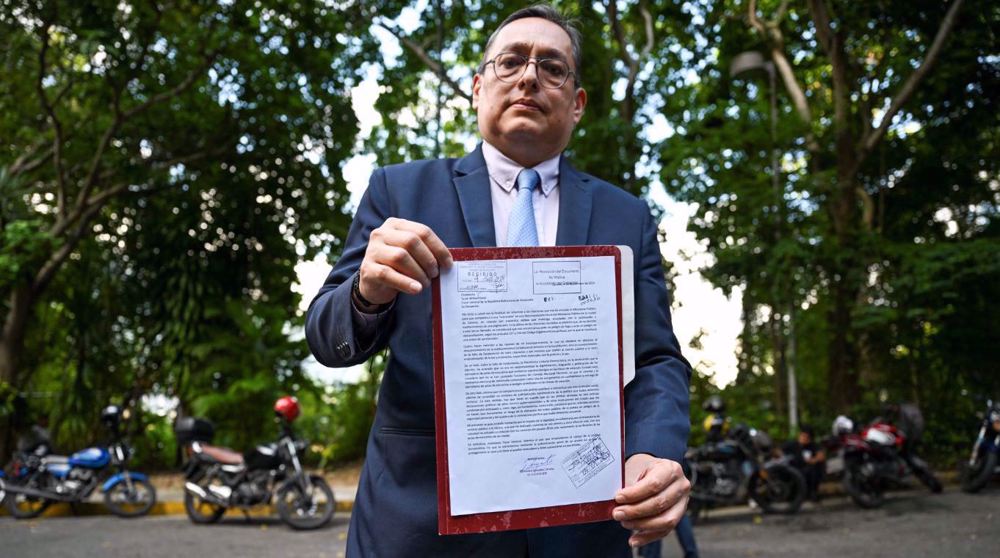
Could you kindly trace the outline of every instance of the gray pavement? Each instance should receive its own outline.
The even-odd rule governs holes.
[[[976,495],[965,494],[948,486],[943,494],[934,495],[922,489],[890,493],[884,506],[874,510],[862,510],[845,497],[826,498],[818,505],[809,503],[795,516],[758,515],[745,508],[733,508],[713,512],[694,528],[702,558],[776,557],[783,558],[855,557],[902,558],[981,558],[1000,555],[1000,488],[995,487]],[[664,541],[662,557],[669,558],[682,556],[675,537],[671,536]]]
[[[293,531],[275,518],[254,517],[249,519],[226,516],[219,524],[204,526],[192,524],[185,516],[172,515],[125,520],[111,516],[67,517],[20,521],[0,517],[0,558],[72,558],[89,557],[112,558],[223,558],[236,557],[257,558],[285,556],[324,558],[340,558],[344,557],[349,514],[339,512],[326,528],[305,532]]]
[[[1000,487],[995,486],[977,495],[965,495],[950,486],[943,495],[933,495],[922,489],[892,493],[881,510],[861,510],[844,497],[829,497],[818,505],[808,504],[795,516],[760,516],[743,507],[714,511],[694,529],[704,558],[769,557],[908,557],[980,558],[997,555],[1000,548]],[[110,516],[71,517],[21,521],[0,517],[0,558],[15,557],[48,558],[89,556],[113,558],[234,557],[307,556],[335,558],[344,555],[349,514],[338,513],[329,527],[313,532],[295,532],[273,518],[244,518],[227,516],[219,525],[195,526],[184,516],[164,516],[125,520]],[[663,557],[681,556],[673,535],[664,542]]]

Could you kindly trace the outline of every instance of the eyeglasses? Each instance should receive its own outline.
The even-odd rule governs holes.
[[[569,70],[569,66],[565,61],[553,58],[546,58],[530,57],[508,52],[498,53],[495,58],[483,64],[480,73],[484,70],[486,66],[492,64],[497,79],[505,83],[515,83],[520,80],[532,59],[536,64],[536,72],[538,81],[543,87],[555,89],[561,88],[572,74],[575,78],[575,73]]]

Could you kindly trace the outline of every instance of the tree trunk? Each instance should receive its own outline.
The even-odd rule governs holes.
[[[4,322],[2,333],[0,333],[0,385],[8,385],[16,390],[18,385],[19,368],[24,346],[26,330],[36,297],[29,286],[21,285],[13,290],[9,300],[9,311]],[[9,458],[14,446],[13,417],[10,416],[5,424],[0,424],[0,460],[5,463]]]
[[[829,314],[830,334],[828,358],[828,383],[833,411],[844,414],[861,397],[857,371],[857,349],[854,345],[853,310],[862,288],[863,266],[859,244],[860,223],[855,179],[853,173],[856,158],[851,133],[845,129],[837,134],[837,181],[829,203],[835,243],[828,270],[830,275],[832,302]]]

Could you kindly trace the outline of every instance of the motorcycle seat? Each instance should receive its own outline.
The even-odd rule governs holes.
[[[201,443],[200,446],[201,453],[223,464],[234,465],[241,465],[244,461],[243,455],[230,449]]]

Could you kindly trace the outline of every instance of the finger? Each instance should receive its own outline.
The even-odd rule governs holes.
[[[421,254],[427,260],[419,260],[429,265],[433,264],[434,267],[449,268],[453,263],[451,254],[441,239],[430,228],[423,224],[410,221],[400,220],[394,225],[399,229],[408,231],[415,234],[419,237],[427,251],[426,255]],[[433,278],[436,274],[430,275]]]
[[[672,467],[665,461],[661,461],[654,464],[641,474],[635,483],[620,490],[616,495],[616,502],[620,504],[633,504],[643,501],[664,491],[669,486],[683,476],[680,467]]]
[[[409,294],[417,294],[422,290],[422,286],[419,282],[408,276],[403,274],[389,266],[375,262],[371,262],[362,268],[362,280],[371,282],[378,288],[386,288]]]
[[[437,264],[432,255],[419,236],[409,231],[390,230],[383,233],[380,239],[382,243],[373,250],[372,257],[376,262],[389,266],[426,286],[430,284],[430,279],[436,276],[438,272]]]
[[[664,530],[660,531],[638,531],[633,533],[630,537],[628,542],[631,547],[635,548],[663,538],[669,534],[671,530]]]
[[[687,498],[682,496],[674,505],[663,511],[652,515],[643,516],[638,518],[621,521],[622,526],[629,529],[644,531],[672,530],[681,519],[686,511]]]
[[[624,524],[631,521],[631,525],[624,525],[629,528],[643,528],[652,526],[640,523],[643,519],[659,517],[679,506],[683,508],[686,501],[687,490],[683,482],[676,482],[666,490],[636,504],[618,506],[613,511],[613,517]]]

